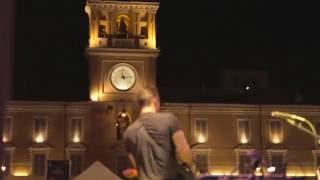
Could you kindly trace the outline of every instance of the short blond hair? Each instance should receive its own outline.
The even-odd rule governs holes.
[[[150,105],[152,102],[153,98],[159,98],[159,94],[157,88],[153,87],[154,88],[147,87],[149,88],[144,88],[137,93],[137,95],[136,100],[139,106],[142,107]]]

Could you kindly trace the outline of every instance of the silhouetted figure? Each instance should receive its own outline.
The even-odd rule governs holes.
[[[100,24],[99,29],[98,35],[100,38],[104,38],[107,37],[107,34],[105,30],[105,26],[101,25]]]
[[[119,23],[118,32],[122,34],[124,34],[128,33],[127,28],[127,26],[125,22],[124,17],[122,17]]]
[[[126,113],[121,113],[117,118],[116,126],[117,128],[117,138],[118,140],[123,139],[123,135],[125,131],[130,124],[130,120],[128,116],[129,115],[124,114]]]

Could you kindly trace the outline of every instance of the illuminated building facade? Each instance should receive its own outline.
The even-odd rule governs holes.
[[[156,13],[159,6],[159,2],[147,1],[115,1],[87,0],[86,11],[89,17],[90,38],[87,52],[90,68],[90,102],[47,102],[13,101],[9,102],[6,113],[3,140],[6,146],[5,151],[5,159],[1,168],[6,179],[42,180],[46,178],[47,170],[47,160],[71,160],[71,177],[76,176],[95,161],[100,161],[115,173],[119,174],[123,169],[128,167],[128,162],[122,140],[122,133],[131,122],[138,117],[139,113],[138,107],[133,102],[134,95],[143,87],[156,87],[156,60],[160,51],[156,48]],[[288,176],[315,176],[315,169],[320,162],[320,150],[316,141],[310,136],[292,127],[281,120],[271,118],[270,113],[275,110],[291,112],[310,118],[320,132],[320,112],[317,106],[220,104],[173,103],[164,102],[161,107],[162,111],[173,112],[178,118],[190,144],[201,143],[193,147],[193,154],[199,171],[206,172],[216,175],[248,175],[251,171],[250,159],[248,153],[255,150],[261,153],[268,167],[273,166],[275,176],[281,176],[286,171]],[[259,79],[264,79],[263,72],[257,72]],[[233,86],[227,83],[223,86]],[[257,86],[267,86],[265,83]]]

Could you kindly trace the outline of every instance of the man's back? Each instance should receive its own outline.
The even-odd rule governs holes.
[[[175,155],[175,149],[174,144],[172,139],[172,135],[179,129],[177,120],[173,114],[167,113],[144,113],[126,130],[125,134],[125,138],[126,148],[134,157],[136,161],[139,177],[140,180],[172,179],[176,176],[176,172],[177,162]],[[152,138],[148,138],[149,135]]]

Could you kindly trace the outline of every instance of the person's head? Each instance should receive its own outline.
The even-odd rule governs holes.
[[[145,88],[140,91],[139,91],[137,95],[137,99],[136,99],[139,106],[142,110],[145,109],[150,109],[156,111],[158,111],[160,108],[160,101],[158,92],[156,88]]]

